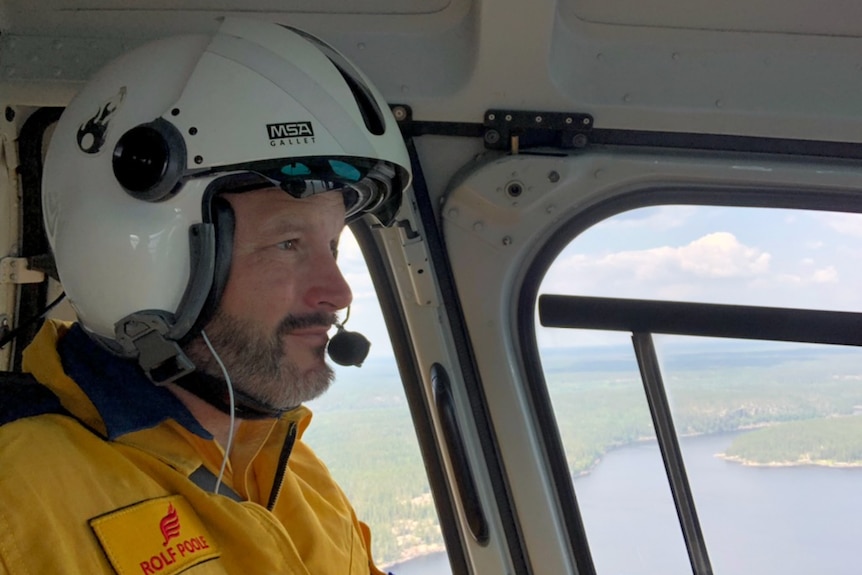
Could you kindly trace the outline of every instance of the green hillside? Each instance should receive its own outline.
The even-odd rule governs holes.
[[[724,454],[725,458],[751,465],[799,465],[862,466],[862,415],[843,417],[835,417],[786,423],[757,430],[738,436]]]
[[[862,417],[849,417],[862,407],[862,383],[858,379],[858,354],[811,354],[792,352],[772,356],[760,353],[744,356],[673,356],[663,366],[664,379],[679,435],[719,433],[754,428],[758,430],[740,436],[726,454],[750,462],[787,462],[828,464],[862,462]],[[341,371],[334,389],[311,406],[316,416],[306,436],[354,503],[359,517],[372,527],[375,558],[381,565],[442,549],[442,541],[417,441],[400,381],[392,362],[370,361],[361,370]],[[549,390],[571,474],[587,473],[609,450],[653,436],[652,424],[637,368],[629,350],[621,350],[618,355],[590,356],[592,363],[573,365],[572,354],[561,354],[543,358]]]

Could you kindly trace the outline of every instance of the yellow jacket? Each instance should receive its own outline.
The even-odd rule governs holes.
[[[69,343],[86,337],[78,326],[48,321],[25,352],[23,367],[58,396],[67,414],[51,413],[21,418],[0,427],[0,574],[118,573],[122,575],[241,574],[383,575],[370,560],[370,535],[326,468],[300,438],[312,416],[303,406],[277,420],[242,421],[224,480],[244,501],[207,492],[188,478],[202,466],[217,475],[224,452],[170,393],[128,373],[129,362],[117,361],[98,347],[103,356],[85,358],[85,367],[70,364],[68,354],[58,353],[58,344],[70,332]],[[289,446],[295,436],[280,491],[272,495],[279,458],[286,440]],[[83,369],[98,379],[113,376],[109,382],[78,384],[67,373],[80,374]]]

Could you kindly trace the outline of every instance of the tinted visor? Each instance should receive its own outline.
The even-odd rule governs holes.
[[[375,159],[369,159],[346,157],[310,157],[306,158],[290,158],[260,161],[220,168],[220,171],[233,171],[257,174],[274,186],[280,188],[295,198],[305,198],[315,194],[328,191],[341,190],[343,194],[348,220],[367,212],[372,212],[392,198],[394,186],[392,180],[396,172],[389,164]]]

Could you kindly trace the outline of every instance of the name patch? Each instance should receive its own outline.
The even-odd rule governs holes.
[[[171,575],[179,573],[193,566],[220,556],[220,550],[186,499],[178,495],[146,501],[90,520],[90,525],[100,542],[111,564],[119,575]]]

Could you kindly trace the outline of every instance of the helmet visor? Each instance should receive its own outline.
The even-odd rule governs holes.
[[[274,187],[278,187],[293,197],[300,199],[328,191],[341,190],[344,196],[347,222],[367,212],[375,212],[382,204],[391,204],[393,199],[393,190],[400,190],[392,181],[396,172],[389,164],[380,160],[348,157],[310,157],[260,161],[220,168],[220,172],[242,172],[256,174]]]

